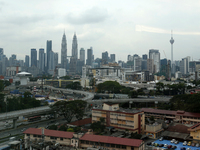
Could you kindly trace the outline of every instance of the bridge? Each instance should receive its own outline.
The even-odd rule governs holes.
[[[4,113],[1,113],[0,116],[0,120],[2,121],[7,120],[11,120],[12,118],[13,122],[13,127],[16,128],[16,122],[19,117],[20,116],[27,117],[39,115],[45,114],[49,114],[51,111],[50,107],[48,106],[42,106],[44,107],[39,107],[28,109],[21,110]],[[64,89],[56,88],[48,86],[48,88],[52,88],[50,89],[56,91],[68,92],[80,94],[84,95],[86,96],[81,99],[82,100],[86,100],[84,101],[92,100],[94,98],[94,94],[89,92],[83,91],[74,90],[68,89]]]

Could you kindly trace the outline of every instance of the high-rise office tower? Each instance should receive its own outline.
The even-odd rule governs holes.
[[[3,54],[4,54],[3,49],[4,48],[0,48],[0,60],[2,60]]]
[[[115,62],[115,54],[110,54],[110,56],[111,62]]]
[[[85,65],[85,52],[84,48],[81,48],[80,51],[80,60],[81,62],[82,60]]]
[[[103,64],[107,64],[108,62],[108,52],[106,51],[107,52],[103,52],[102,55],[102,62]]]
[[[46,47],[47,61],[47,69],[49,69],[49,64],[50,60],[49,62],[50,58],[50,51],[52,51],[52,41],[51,40],[47,40]]]
[[[147,60],[147,54],[143,54],[145,55],[142,55],[142,59]]]
[[[159,72],[160,70],[160,55],[159,50],[151,49],[149,51],[149,59],[152,59],[155,66],[154,65],[155,69],[155,73]]]
[[[61,48],[61,68],[67,69],[67,45],[66,36],[64,32],[62,39]]]
[[[78,46],[76,34],[74,34],[72,44],[72,57],[76,58],[74,59],[77,60],[78,58]]]
[[[175,65],[173,59],[173,45],[174,41],[172,33],[172,30],[171,32],[171,37],[170,41],[171,45],[171,73],[173,73],[174,75],[175,71]]]
[[[16,54],[12,54],[11,58],[12,57],[15,61],[17,58]]]
[[[134,57],[134,71],[141,71],[142,64],[142,60],[141,57],[137,56],[139,55],[134,55],[133,59]]]
[[[54,66],[57,67],[58,65],[58,53],[54,53]],[[54,67],[54,69],[55,69],[55,68]]]
[[[37,67],[37,53],[36,49],[31,49],[31,66],[33,66]]]
[[[91,66],[92,64],[92,63],[93,49],[91,48],[89,49],[87,49],[87,59],[86,64]]]
[[[49,53],[49,69],[47,70],[51,70],[53,73],[53,71],[55,68],[55,64],[54,59],[55,61],[54,57],[54,53],[55,52],[51,51]]]
[[[25,66],[28,67],[29,67],[29,55],[26,55],[25,58]]]
[[[39,69],[42,71],[44,71],[45,67],[45,59],[44,50],[45,49],[41,48],[39,50]]]

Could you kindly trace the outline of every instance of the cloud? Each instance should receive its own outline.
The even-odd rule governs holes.
[[[90,9],[89,9],[79,13],[80,14],[71,13],[67,14],[66,19],[68,23],[75,24],[92,24],[96,23],[103,22],[107,19],[109,15],[108,14],[107,9],[103,9],[98,7],[94,7]]]
[[[141,32],[145,32],[158,33],[162,33],[167,34],[171,33],[171,30],[170,29],[168,30],[160,28],[153,27],[141,25],[136,25],[135,27],[135,31]],[[182,35],[200,35],[200,32],[189,32],[177,31],[173,31],[173,34]]]

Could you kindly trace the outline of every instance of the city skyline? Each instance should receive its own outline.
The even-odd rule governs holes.
[[[98,0],[94,1],[90,0],[85,3],[85,1],[79,0],[75,2],[72,1],[68,2],[61,0],[57,2],[51,1],[48,4],[44,1],[40,1],[28,2],[23,0],[19,3],[14,1],[10,2],[4,0],[0,0],[0,6],[1,18],[0,31],[1,35],[0,39],[1,43],[0,47],[4,48],[4,53],[9,57],[13,54],[17,54],[17,58],[24,60],[25,55],[30,55],[30,49],[33,48],[37,49],[42,48],[46,49],[46,40],[52,40],[52,50],[59,53],[59,64],[61,60],[60,53],[61,46],[60,42],[64,29],[68,40],[68,51],[67,55],[71,56],[72,35],[75,31],[78,38],[79,52],[80,48],[88,49],[89,47],[93,47],[93,52],[96,58],[101,58],[101,53],[107,51],[111,54],[116,54],[116,61],[121,60],[126,61],[129,54],[139,54],[137,55],[147,54],[149,49],[158,49],[161,54],[161,59],[165,57],[163,51],[164,50],[169,60],[171,53],[171,47],[169,44],[170,32],[173,28],[173,37],[177,42],[173,45],[174,53],[174,60],[179,60],[186,56],[190,56],[194,60],[198,59],[195,55],[200,48],[198,41],[200,33],[200,28],[198,25],[198,15],[200,3],[197,1],[190,2],[186,1],[180,5],[179,1],[161,1],[153,0],[150,2],[146,0],[133,2],[128,0],[126,2],[107,0],[102,1]]]

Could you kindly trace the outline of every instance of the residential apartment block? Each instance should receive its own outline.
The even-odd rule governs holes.
[[[133,131],[139,133],[139,134],[144,133],[145,120],[145,116],[143,111],[138,110],[124,109],[119,108],[119,104],[108,103],[104,103],[102,109],[93,109],[92,112],[92,122],[99,121],[101,117],[102,118],[105,118],[106,126],[111,126],[120,129],[125,129]]]

